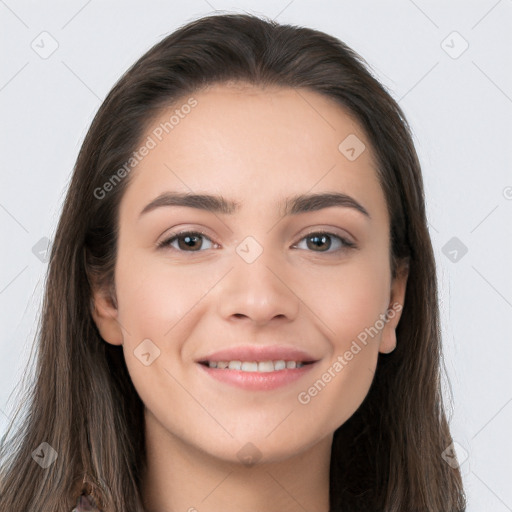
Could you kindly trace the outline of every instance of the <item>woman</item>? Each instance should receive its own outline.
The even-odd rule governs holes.
[[[465,503],[460,472],[441,457],[452,442],[440,388],[440,339],[435,264],[427,226],[420,166],[403,113],[354,52],[337,39],[314,30],[282,25],[247,15],[221,15],[195,20],[162,40],[137,61],[115,85],[98,112],[81,148],[52,247],[40,333],[36,378],[29,396],[29,412],[18,432],[2,445],[2,484],[0,510],[194,511],[234,510],[395,511],[464,511]]]

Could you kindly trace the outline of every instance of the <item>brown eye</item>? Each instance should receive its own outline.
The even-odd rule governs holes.
[[[171,247],[176,250],[184,252],[199,252],[204,249],[202,241],[205,239],[212,243],[210,239],[203,234],[198,232],[183,232],[175,234],[171,237],[160,243],[158,247]],[[173,244],[177,241],[177,246]],[[212,247],[206,247],[207,250]]]
[[[332,233],[322,232],[317,232],[309,234],[300,241],[306,241],[306,248],[314,252],[327,252],[331,253],[336,251],[355,247],[355,244],[348,240]],[[329,249],[334,246],[334,250],[329,250]],[[335,240],[333,245],[333,239]]]
[[[323,234],[318,235],[311,235],[306,238],[308,247],[314,250],[319,249],[321,250],[324,249],[328,250],[332,245],[331,236]]]

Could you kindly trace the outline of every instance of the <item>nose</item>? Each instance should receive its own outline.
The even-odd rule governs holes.
[[[300,304],[300,299],[294,291],[294,280],[289,270],[283,265],[279,265],[276,258],[271,255],[269,251],[264,251],[253,263],[248,263],[238,256],[234,258],[234,268],[226,275],[217,291],[218,311],[221,317],[229,321],[248,322],[261,326],[271,322],[287,323],[293,321],[298,315]]]

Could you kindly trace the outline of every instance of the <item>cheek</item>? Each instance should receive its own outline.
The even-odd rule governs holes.
[[[352,341],[357,338],[360,333],[373,326],[385,312],[389,304],[390,294],[390,272],[388,267],[379,260],[362,259],[336,271],[331,272],[321,279],[321,285],[313,295],[309,291],[310,303],[316,305],[316,313],[325,325],[326,333],[332,344],[335,351],[345,351]]]
[[[303,389],[298,401],[307,408],[312,415],[321,414],[328,409],[337,411],[329,419],[329,427],[335,429],[355,412],[366,396],[370,387],[377,364],[379,344],[382,333],[383,321],[381,316],[385,313],[389,304],[390,282],[390,272],[385,258],[362,258],[356,262],[336,272],[329,273],[329,279],[322,279],[322,287],[310,298],[312,304],[316,304],[316,313],[320,319],[324,334],[329,341],[329,355],[312,378],[309,387]]]
[[[120,255],[116,267],[116,289],[118,297],[118,317],[123,329],[124,336],[123,351],[129,374],[136,390],[148,410],[159,411],[161,415],[167,414],[168,404],[172,402],[174,408],[188,414],[193,408],[189,397],[184,394],[179,383],[186,382],[186,375],[180,363],[184,344],[197,323],[198,317],[204,314],[204,308],[201,299],[205,293],[205,287],[214,285],[216,279],[212,276],[204,281],[197,279],[197,271],[190,268],[181,270],[173,269],[163,261],[140,256],[134,251],[129,259]],[[181,420],[170,418],[173,423],[173,431],[179,431],[182,426]]]
[[[354,266],[350,271],[325,281],[322,292],[317,294],[318,313],[325,335],[329,342],[329,353],[298,396],[298,401],[306,414],[312,417],[324,417],[326,422],[323,427],[327,432],[333,431],[350,418],[361,404],[367,395],[373,379],[377,363],[382,323],[380,315],[385,313],[389,299],[389,291],[385,272],[365,266]]]
[[[133,382],[143,401],[147,404],[157,405],[166,402],[169,386],[173,381],[170,373],[180,381],[184,380],[180,363],[183,359],[183,349],[200,321],[205,316],[208,303],[204,295],[212,289],[222,276],[222,268],[218,273],[201,271],[195,264],[178,268],[161,258],[149,258],[144,254],[133,251],[129,258],[120,254],[116,267],[116,288],[118,299],[118,319],[123,328],[124,341],[123,346],[126,363]]]
[[[347,421],[357,410],[367,395],[372,382],[377,360],[377,352],[367,347],[362,346],[357,353],[350,351],[335,354],[331,359],[322,364],[310,381],[299,393],[297,398],[299,410],[308,418],[323,418],[322,427],[324,432],[332,432]]]
[[[118,315],[128,334],[124,340],[133,343],[142,338],[152,338],[157,343],[181,330],[190,317],[194,317],[201,308],[201,300],[204,295],[215,283],[215,276],[211,275],[198,278],[198,269],[193,265],[180,268],[174,267],[162,258],[148,258],[134,254],[128,259],[121,256],[118,260],[116,268],[116,287],[118,298]]]

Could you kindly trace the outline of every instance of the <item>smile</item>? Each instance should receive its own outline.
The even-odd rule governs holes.
[[[243,361],[234,360],[227,362],[223,361],[211,362],[204,361],[197,364],[197,367],[209,377],[222,383],[249,391],[269,391],[289,385],[305,376],[316,364],[316,362],[308,362],[286,361],[282,360],[257,362],[253,361]]]
[[[245,361],[233,360],[231,361],[206,361],[200,363],[206,365],[210,368],[238,370],[246,372],[258,372],[265,373],[289,369],[301,368],[305,364],[311,364],[311,362],[291,361],[278,360],[274,361],[263,361],[259,362],[253,361]]]

